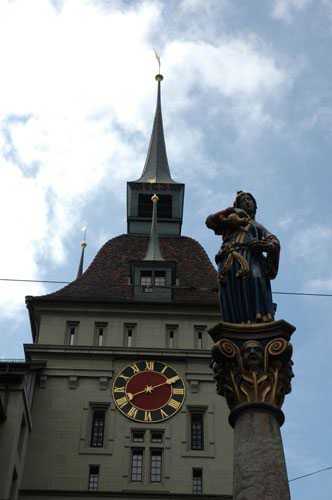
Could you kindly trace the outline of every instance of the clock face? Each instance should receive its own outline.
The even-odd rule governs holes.
[[[114,401],[118,409],[127,417],[138,422],[148,423],[155,422],[160,422],[169,418],[179,411],[184,401],[185,395],[185,387],[183,379],[174,369],[162,362],[150,360],[143,360],[129,365],[120,372],[116,377],[113,386],[113,395]]]

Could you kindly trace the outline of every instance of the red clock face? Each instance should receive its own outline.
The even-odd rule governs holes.
[[[121,372],[116,377],[113,387],[113,395],[115,403],[119,410],[128,417],[136,421],[143,422],[159,422],[171,417],[181,408],[185,395],[185,389],[183,381],[179,374],[171,367],[159,361],[140,361],[128,366]]]

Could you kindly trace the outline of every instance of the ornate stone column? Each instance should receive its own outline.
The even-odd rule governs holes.
[[[234,429],[234,459],[233,500],[289,500],[290,496],[280,428],[284,421],[284,415],[281,409],[285,396],[291,391],[291,380],[293,376],[292,347],[289,341],[295,328],[284,320],[255,324],[234,324],[222,322],[208,331],[215,343],[212,352],[213,358],[212,367],[214,371],[218,394],[224,396],[230,409],[229,423]]]

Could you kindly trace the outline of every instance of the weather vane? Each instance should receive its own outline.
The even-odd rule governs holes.
[[[86,247],[86,237],[87,223],[85,222],[82,228],[83,236],[83,244],[84,242]]]
[[[158,62],[159,69],[159,73],[160,75],[161,61],[160,56],[154,48],[154,50],[155,56]]]

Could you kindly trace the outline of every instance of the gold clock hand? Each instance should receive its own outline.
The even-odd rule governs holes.
[[[167,379],[165,383],[170,385],[177,381],[179,378],[179,376],[177,375],[171,378]]]
[[[146,386],[146,388],[133,394],[128,392],[127,395],[127,396],[130,401],[132,400],[134,396],[144,393],[151,393],[154,387],[150,386]]]
[[[132,400],[134,396],[144,393],[152,393],[152,391],[156,388],[160,387],[167,384],[167,385],[171,385],[172,384],[178,380],[178,376],[177,375],[173,377],[168,379],[164,382],[156,385],[154,386],[146,386],[146,388],[133,394],[131,393],[127,393],[127,396],[130,401]]]

